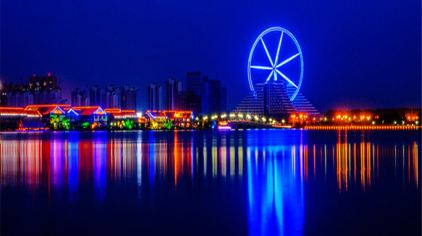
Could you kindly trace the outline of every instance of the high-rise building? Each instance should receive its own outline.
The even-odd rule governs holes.
[[[111,85],[106,88],[105,97],[105,106],[103,107],[112,108],[120,108],[121,106],[121,88],[116,87],[112,85]]]
[[[220,92],[220,111],[226,111],[227,107],[227,91],[225,87],[221,87]]]
[[[105,94],[104,89],[98,86],[92,86],[89,91],[89,105],[92,106],[98,106],[105,107]]]
[[[197,72],[188,72],[186,78],[186,90],[183,90],[182,86],[182,82],[176,79],[172,78],[166,81],[165,88],[165,100],[163,99],[162,88],[159,84],[155,83],[148,84],[148,103],[147,108],[151,110],[161,110],[165,109],[170,110],[179,110],[183,109],[190,110],[197,114],[213,113],[217,113],[225,110],[226,106],[226,90],[221,87],[220,81],[208,79],[208,77],[203,77],[200,72],[196,71]]]
[[[82,90],[78,88],[77,88],[71,92],[71,105],[74,106],[85,106],[89,105],[89,100],[87,94],[85,90]]]
[[[172,110],[183,109],[184,107],[184,101],[182,87],[182,82],[173,78],[170,78],[166,83],[166,109],[168,110]]]
[[[186,102],[186,108],[192,110],[197,113],[201,113],[205,114],[216,113],[220,112],[226,109],[226,96],[225,89],[221,87],[220,80],[212,80],[205,76],[201,76],[201,72],[188,72],[186,80],[187,81]]]
[[[136,102],[137,96],[136,97],[137,90],[136,88],[131,86],[126,85],[122,87],[121,92],[121,108],[124,109],[136,109],[136,105],[137,101]]]
[[[89,104],[92,106],[100,106],[106,108],[110,108],[133,109],[137,109],[137,95],[138,91],[135,87],[126,85],[122,87],[118,87],[111,85],[105,88],[102,88],[98,86],[94,86],[90,88],[89,97]]]
[[[204,86],[202,100],[202,112],[206,114],[217,113],[222,111],[221,102],[222,98],[220,82],[219,80],[212,80],[207,78],[209,77],[204,77],[203,82],[204,82]]]
[[[46,76],[38,76],[34,75],[29,79],[28,88],[32,92],[34,99],[34,104],[46,104],[57,103],[62,100],[61,95],[61,89],[57,85],[57,78],[49,72]]]
[[[148,109],[153,110],[160,110],[164,109],[163,102],[164,102],[163,99],[162,86],[159,85],[155,83],[151,83],[148,87]]]
[[[201,114],[202,112],[202,104],[201,102],[202,100],[200,96],[195,94],[193,91],[184,91],[183,95],[185,103],[184,102],[186,111],[187,110],[191,110],[196,114]]]
[[[61,89],[58,85],[56,77],[49,72],[46,76],[42,76],[32,75],[29,79],[27,84],[3,84],[0,92],[1,96],[0,104],[4,106],[25,106],[31,104],[39,104],[62,103],[66,102],[61,95]]]
[[[197,71],[193,72],[189,72],[187,73],[186,82],[187,86],[186,90],[192,92],[198,96],[202,95],[203,93],[204,86],[203,79],[201,76],[201,72]]]

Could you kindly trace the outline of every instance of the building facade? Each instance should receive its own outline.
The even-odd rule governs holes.
[[[166,109],[169,110],[177,110],[184,109],[184,102],[182,86],[182,82],[173,78],[170,78],[166,83]]]
[[[160,110],[164,109],[163,102],[163,95],[162,86],[155,83],[151,83],[148,87],[148,109],[151,110]]]
[[[188,72],[186,79],[187,83],[186,100],[186,109],[190,109],[199,114],[206,114],[217,113],[226,110],[226,95],[225,88],[221,86],[221,82],[218,80],[214,80],[210,79],[206,76],[202,76],[200,72]]]
[[[318,115],[319,113],[315,108],[303,95],[299,93],[294,101],[291,101],[286,90],[284,83],[274,82],[270,82],[268,83],[257,83],[255,86],[255,93],[250,92],[239,104],[234,111],[235,112],[247,113],[261,115],[276,117],[286,117],[293,113],[305,113],[311,115]]]
[[[46,74],[48,75],[42,76],[32,75],[28,80],[28,84],[16,84],[12,83],[8,84],[3,84],[0,90],[0,106],[25,106],[31,104],[63,103],[66,100],[62,98],[62,89],[58,85],[58,81],[57,77],[50,73]]]
[[[89,105],[89,99],[85,90],[82,90],[78,88],[77,88],[71,92],[71,105],[74,106],[85,106]]]

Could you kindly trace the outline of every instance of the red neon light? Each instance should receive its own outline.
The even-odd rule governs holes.
[[[19,107],[0,107],[0,110],[22,110],[25,108]]]

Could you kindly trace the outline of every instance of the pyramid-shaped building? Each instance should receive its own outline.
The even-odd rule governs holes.
[[[294,100],[290,102],[289,94],[291,94],[295,91],[293,87],[286,87],[286,84],[281,82],[272,81],[268,83],[257,83],[255,86],[255,92],[250,92],[240,103],[235,109],[234,112],[246,113],[276,117],[285,117],[292,113],[306,113],[310,115],[318,115],[319,113],[315,107],[300,93],[298,93]]]

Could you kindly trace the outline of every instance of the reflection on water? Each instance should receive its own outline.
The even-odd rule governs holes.
[[[89,134],[76,132],[43,134],[3,134],[0,138],[0,169],[1,187],[24,187],[28,192],[46,190],[50,198],[52,193],[64,188],[68,192],[70,200],[76,199],[82,186],[91,186],[95,193],[96,199],[100,202],[107,198],[107,186],[111,184],[126,184],[133,180],[137,187],[159,188],[165,184],[174,192],[178,191],[179,185],[196,180],[205,182],[214,179],[223,179],[228,183],[238,184],[243,183],[246,188],[248,230],[250,234],[303,234],[305,218],[304,189],[308,182],[315,180],[321,181],[327,185],[334,183],[339,193],[351,191],[368,191],[386,178],[410,187],[419,189],[419,140],[388,142],[380,142],[372,139],[363,133],[337,132],[335,140],[323,141],[314,137],[325,133],[310,134],[304,131],[252,131],[245,131],[221,133],[203,132],[147,132],[117,133],[95,132]]]
[[[249,233],[252,235],[301,235],[303,230],[304,212],[303,179],[303,173],[305,168],[303,156],[303,146],[299,145],[299,157],[296,161],[296,147],[272,146],[261,148],[254,147],[248,148],[247,154],[248,196],[248,214]],[[295,173],[300,173],[299,177]]]

